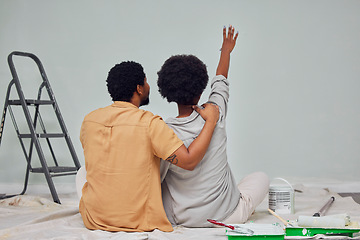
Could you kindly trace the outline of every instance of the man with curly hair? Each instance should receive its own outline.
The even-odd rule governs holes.
[[[138,107],[149,103],[149,85],[142,67],[139,63],[127,61],[116,65],[108,73],[107,84],[109,93],[113,101],[112,105],[94,111],[85,116],[81,129],[80,138],[84,151],[86,171],[84,175],[77,174],[77,186],[81,196],[79,208],[84,224],[88,229],[112,231],[150,231],[157,229],[164,231],[173,231],[172,227],[166,216],[161,199],[160,162],[163,159],[184,169],[192,170],[204,156],[211,139],[212,134],[219,116],[219,111],[217,106],[209,104],[203,109],[194,106],[195,111],[199,113],[206,122],[197,139],[189,146],[185,147],[183,143],[165,123],[160,117]]]
[[[219,105],[220,115],[210,145],[204,157],[193,171],[188,171],[166,163],[161,163],[162,186],[164,207],[168,218],[173,225],[180,225],[188,227],[213,227],[206,219],[214,219],[228,223],[244,223],[263,200],[268,192],[269,182],[268,177],[262,172],[253,173],[243,178],[237,186],[228,162],[226,150],[227,140],[225,125],[229,95],[229,82],[227,78],[230,61],[230,54],[235,46],[238,34],[234,34],[234,29],[231,25],[227,31],[224,26],[223,33],[223,41],[220,58],[215,77],[211,80],[211,91],[208,102]],[[193,111],[192,106],[197,104],[208,82],[208,77],[205,64],[193,55],[175,55],[166,60],[158,73],[158,85],[160,94],[170,102],[178,103],[178,117],[166,119],[166,122],[183,142],[187,146],[197,139],[204,122],[197,112]]]

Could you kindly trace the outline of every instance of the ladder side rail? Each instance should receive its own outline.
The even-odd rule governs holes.
[[[30,155],[28,155],[26,150],[25,145],[23,141],[21,136],[20,131],[16,122],[14,114],[12,110],[11,106],[8,106],[9,112],[15,129],[16,133],[21,145],[23,152],[28,163],[30,164],[31,160],[31,159]]]
[[[8,57],[8,62],[15,84],[20,100],[25,116],[28,125],[30,130],[31,136],[31,137],[34,141],[35,147],[37,151],[42,167],[43,166],[46,179],[55,202],[60,203],[55,187],[50,175],[48,167],[46,162],[45,157],[41,148],[40,143],[36,135],[34,128],[32,124],[30,113],[25,101],[25,99],[20,83],[19,79],[16,72],[14,64],[12,58],[13,55],[18,55],[22,56],[31,57],[38,65],[42,63],[40,61],[34,54],[19,52],[12,52]]]
[[[34,129],[36,133],[37,119],[39,112],[39,105],[35,105],[35,111],[33,123]],[[34,142],[33,143],[33,138],[31,138],[30,143],[29,151],[30,161],[31,159],[31,158],[33,150]],[[39,97],[41,94],[41,90],[43,83],[42,83],[39,88],[38,96],[38,100],[40,100]]]
[[[3,132],[4,127],[5,123],[5,119],[7,111],[7,108],[6,103],[3,110],[2,120],[1,118],[0,133],[0,145],[1,147],[1,143]]]
[[[8,103],[8,102],[10,95],[11,89],[14,83],[14,80],[11,80],[8,86],[7,92],[5,100],[3,113],[1,122],[0,133],[0,145],[1,147],[1,142],[3,134],[3,132],[5,124],[5,119],[7,111]]]
[[[29,175],[31,167],[31,157],[29,157],[26,151],[25,146],[21,138],[20,137],[20,133],[13,113],[11,107],[8,103],[10,95],[11,89],[15,82],[14,80],[11,80],[8,86],[7,92],[4,105],[3,118],[2,116],[0,135],[0,147],[1,145],[1,139],[3,135],[3,133],[7,109],[9,109],[10,116],[12,120],[15,130],[20,141],[20,144],[26,159],[27,163],[26,172],[25,176],[23,189],[20,195],[23,195],[26,191],[28,183]],[[6,195],[1,198],[8,198],[19,195],[20,194],[14,194],[12,195]]]
[[[24,186],[22,191],[19,195],[23,195],[26,191],[28,183],[29,173],[31,170],[32,169],[31,164],[31,153],[28,154],[26,150],[25,145],[20,135],[20,132],[17,124],[15,118],[14,114],[10,105],[8,107],[10,115],[11,118],[17,135],[20,142],[20,144],[27,162],[26,173],[24,182]]]

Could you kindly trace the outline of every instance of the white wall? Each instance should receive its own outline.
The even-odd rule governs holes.
[[[14,50],[35,53],[43,62],[81,163],[85,163],[79,139],[79,130],[83,118],[89,111],[111,104],[105,85],[106,75],[112,66],[124,60],[138,61],[144,66],[151,89],[151,104],[145,108],[165,118],[176,114],[175,105],[169,104],[159,96],[156,85],[157,73],[165,59],[175,54],[195,54],[207,64],[209,75],[213,76],[218,60],[222,37],[221,32],[224,25],[233,24],[240,32],[238,43],[232,55],[230,74],[231,92],[228,120],[228,152],[229,160],[237,180],[246,174],[258,170],[266,171],[270,176],[317,177],[356,180],[360,180],[360,78],[360,1],[340,0],[263,1],[257,0],[212,1],[200,0],[170,1],[68,0],[58,1],[36,0],[0,0],[0,108],[4,103],[6,89],[11,77],[7,62],[7,55]],[[5,125],[5,132],[0,149],[0,182],[22,182],[25,169],[25,162],[9,116]],[[19,70],[23,71],[23,90],[28,97],[35,95],[36,87],[30,82],[36,79],[36,71],[32,71],[33,64],[17,58]],[[30,182],[44,182],[42,176],[32,175]],[[59,181],[73,181],[73,177],[69,177]],[[50,121],[50,129],[56,129],[55,124]],[[207,88],[203,101],[210,92]]]

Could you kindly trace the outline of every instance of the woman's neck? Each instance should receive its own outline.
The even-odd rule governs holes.
[[[177,118],[182,118],[190,116],[194,110],[192,107],[193,105],[197,105],[200,99],[201,95],[193,99],[193,104],[181,104],[177,103],[178,107],[178,114]]]
[[[192,107],[194,105],[188,105],[178,104],[178,114],[177,118],[182,118],[190,116],[193,111],[194,111]]]

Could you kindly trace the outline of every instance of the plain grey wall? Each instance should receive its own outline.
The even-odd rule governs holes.
[[[84,165],[84,159],[79,138],[79,130],[84,116],[92,110],[112,104],[106,89],[105,80],[109,69],[115,64],[125,60],[133,60],[143,64],[151,88],[150,105],[144,108],[165,117],[176,115],[176,107],[161,98],[157,91],[157,72],[168,57],[175,54],[194,54],[206,63],[211,78],[215,74],[222,38],[221,32],[224,25],[233,24],[240,33],[237,45],[232,54],[229,77],[231,88],[228,121],[228,151],[229,161],[238,182],[245,174],[259,170],[267,172],[270,177],[282,176],[335,178],[360,181],[360,93],[360,0],[308,0],[290,1],[286,0],[266,1],[255,0],[213,1],[171,1],[68,0],[58,1],[36,0],[0,0],[0,107],[4,104],[7,85],[11,78],[6,59],[9,53],[15,50],[35,53],[43,63],[80,160]],[[25,161],[9,116],[7,116],[4,135],[0,149],[0,182],[22,182],[25,169]],[[32,62],[17,58],[25,95],[30,98],[36,95],[37,70]],[[30,182],[44,182],[43,177],[32,174]],[[56,124],[50,120],[49,129],[56,129]],[[206,100],[210,89],[206,89],[202,101]],[[73,177],[65,177],[63,181],[74,181]],[[67,158],[64,150],[57,155]]]

